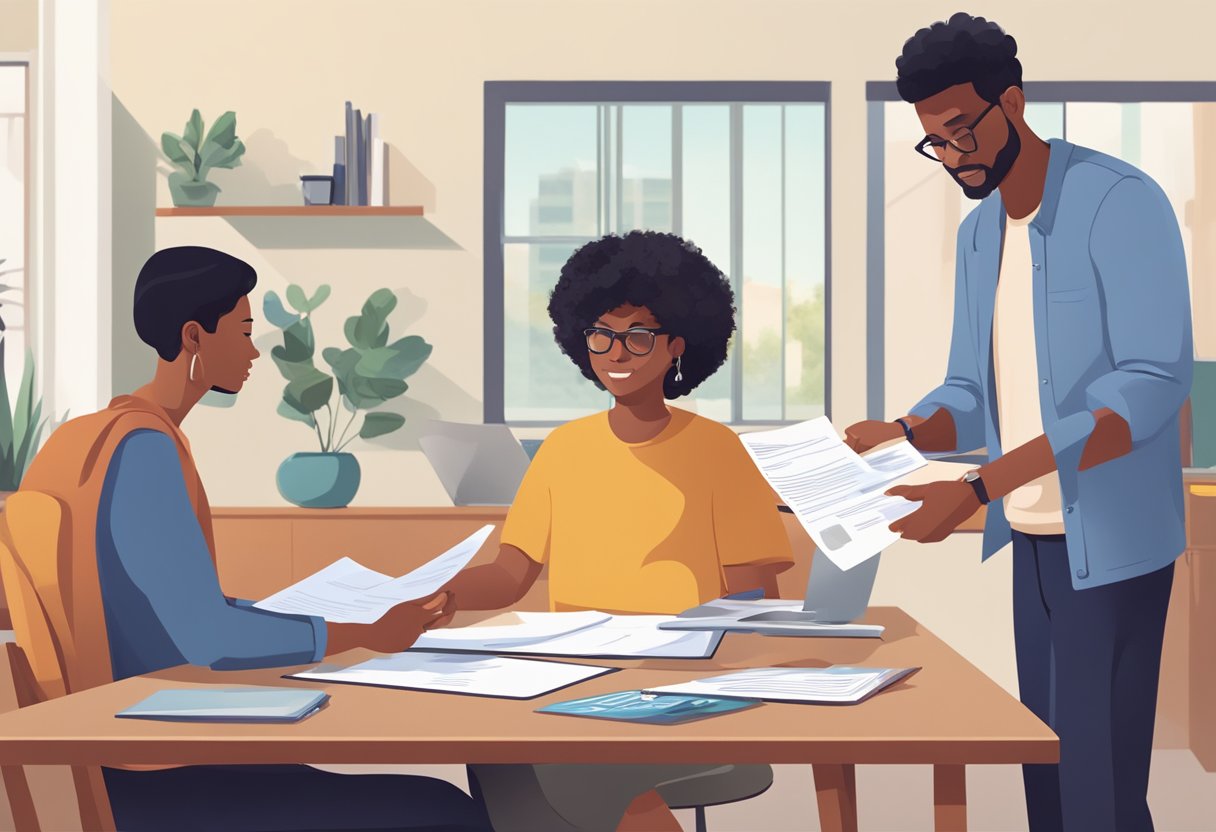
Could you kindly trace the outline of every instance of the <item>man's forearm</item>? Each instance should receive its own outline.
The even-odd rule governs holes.
[[[957,449],[957,433],[952,415],[945,407],[937,409],[928,419],[909,415],[903,417],[913,432],[914,437],[912,445],[922,452],[949,452]]]
[[[1013,450],[979,470],[990,500],[994,501],[1002,498],[1016,489],[1058,469],[1055,456],[1046,434]],[[1106,408],[1095,412],[1095,426],[1083,450],[1079,470],[1084,470],[1122,456],[1131,450],[1130,430],[1121,416]]]

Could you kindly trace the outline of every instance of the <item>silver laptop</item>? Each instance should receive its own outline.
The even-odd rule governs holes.
[[[506,506],[511,504],[529,464],[529,456],[505,424],[472,424],[432,421],[424,429],[418,440],[421,448],[454,504],[458,506]]]
[[[878,567],[880,556],[875,556],[849,570],[842,570],[816,548],[803,602],[774,599],[749,600],[719,599],[681,613],[675,620],[661,623],[659,629],[680,630],[709,630],[789,636],[881,637],[884,626],[853,623],[867,610]]]

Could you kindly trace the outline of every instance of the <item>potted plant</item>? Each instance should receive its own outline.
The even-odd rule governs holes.
[[[162,133],[161,145],[166,157],[179,169],[169,175],[168,180],[173,201],[176,206],[212,207],[221,188],[206,179],[212,168],[234,168],[240,165],[240,157],[245,153],[245,146],[236,135],[235,114],[230,110],[217,118],[204,138],[203,134],[204,124],[199,112],[195,109],[181,137],[169,132]]]
[[[366,300],[359,315],[346,319],[344,331],[349,348],[324,348],[322,355],[331,372],[322,371],[313,363],[316,350],[312,314],[330,296],[330,286],[323,285],[309,298],[300,286],[292,284],[285,293],[293,312],[289,312],[273,290],[264,296],[264,317],[283,332],[283,343],[272,348],[272,358],[287,382],[277,412],[288,419],[306,424],[315,431],[320,451],[293,454],[277,469],[277,485],[282,496],[295,505],[314,508],[346,507],[357,493],[361,471],[355,456],[342,450],[356,438],[369,439],[392,433],[405,423],[404,415],[375,409],[405,393],[409,386],[404,380],[416,372],[432,353],[432,346],[419,336],[406,336],[390,343],[387,319],[399,301],[389,289],[379,289]],[[332,406],[335,379],[340,406]],[[360,413],[363,417],[356,433],[349,433]],[[342,412],[349,414],[339,432],[338,425]]]
[[[15,407],[10,400],[7,376],[5,371],[6,327],[4,320],[0,316],[0,509],[9,495],[17,490],[31,460],[39,448],[39,440],[46,423],[42,416],[42,399],[34,395],[35,370],[31,351],[26,350],[22,378],[19,384]],[[16,287],[0,283],[0,294],[12,291]],[[0,269],[0,276],[21,271],[16,268]],[[8,301],[9,306],[19,306],[15,301]],[[0,259],[1,266],[6,260]]]

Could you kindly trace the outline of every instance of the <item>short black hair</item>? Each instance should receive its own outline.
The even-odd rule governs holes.
[[[896,59],[898,93],[906,102],[917,103],[955,85],[971,83],[980,97],[990,103],[997,103],[1001,95],[1012,85],[1022,89],[1022,67],[1017,57],[1017,41],[994,22],[959,11],[946,22],[939,21],[919,31],[904,43],[902,55]]]
[[[181,330],[190,321],[198,322],[208,333],[215,333],[220,318],[232,311],[240,299],[251,293],[257,282],[256,270],[247,263],[229,254],[205,247],[184,246],[164,249],[153,254],[141,269],[135,285],[133,316],[137,334],[166,361],[174,361],[181,352]]]
[[[611,234],[581,246],[564,264],[548,305],[558,345],[588,379],[604,390],[592,368],[583,332],[605,313],[624,305],[646,306],[670,337],[682,337],[686,344],[681,363],[682,381],[676,382],[674,366],[664,378],[664,396],[670,400],[687,394],[712,375],[726,360],[728,343],[735,328],[733,291],[727,278],[695,245],[673,234],[650,231],[632,231],[620,236]]]

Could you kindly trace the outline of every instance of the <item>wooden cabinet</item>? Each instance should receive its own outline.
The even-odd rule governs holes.
[[[1190,670],[1189,701],[1190,747],[1206,771],[1216,771],[1216,477],[1202,481],[1194,479],[1188,482],[1187,498],[1188,556],[1192,574],[1192,588],[1190,600]]]

